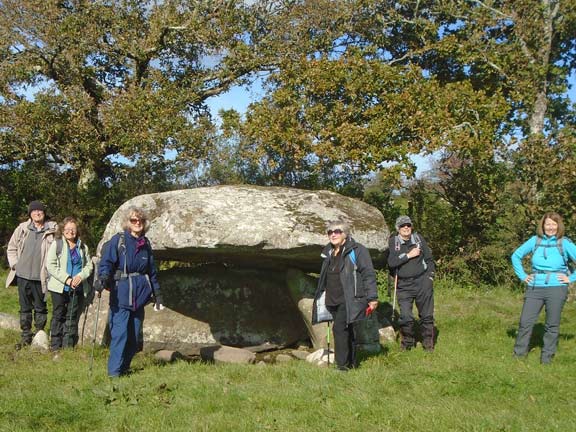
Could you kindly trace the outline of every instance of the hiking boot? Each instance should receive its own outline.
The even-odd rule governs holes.
[[[426,340],[422,342],[422,346],[425,352],[433,352],[434,350],[434,344],[433,340]]]
[[[24,339],[23,338],[20,342],[15,344],[15,350],[18,351],[22,349],[27,346],[30,346],[32,342],[32,340]]]
[[[408,324],[400,327],[401,351],[410,351],[415,345],[415,340],[414,335],[413,324]]]

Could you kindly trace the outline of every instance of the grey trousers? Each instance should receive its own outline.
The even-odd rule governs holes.
[[[528,287],[525,294],[524,303],[520,319],[518,333],[514,349],[514,354],[521,357],[527,355],[533,327],[543,307],[545,308],[545,332],[543,338],[543,348],[541,354],[541,363],[550,363],[556,351],[559,337],[559,329],[562,309],[566,301],[568,291],[567,287],[555,286],[557,287],[535,288]]]

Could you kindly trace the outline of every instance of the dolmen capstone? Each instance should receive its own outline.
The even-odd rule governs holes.
[[[99,247],[121,229],[121,218],[127,208],[134,206],[144,208],[152,221],[148,233],[158,265],[165,310],[156,313],[147,305],[144,329],[145,350],[174,350],[182,353],[197,352],[199,347],[217,344],[238,347],[274,346],[283,347],[310,340],[316,349],[325,346],[325,325],[311,326],[312,300],[321,264],[320,252],[328,241],[325,231],[328,222],[339,219],[347,221],[352,226],[352,237],[367,247],[377,268],[383,268],[389,233],[382,215],[377,209],[363,202],[328,191],[312,191],[278,187],[241,186],[218,186],[142,195],[125,202],[115,213],[107,226]],[[81,323],[83,341],[92,341],[98,299],[87,308]],[[102,296],[96,335],[97,342],[106,342],[108,296],[105,290]],[[369,340],[359,340],[368,347],[378,344],[379,321],[375,318],[364,325]]]

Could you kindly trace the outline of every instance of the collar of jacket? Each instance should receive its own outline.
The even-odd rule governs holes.
[[[353,249],[357,247],[357,245],[355,241],[352,237],[348,236],[343,246],[344,250],[344,255],[347,255]],[[324,248],[321,254],[322,259],[323,258],[327,258],[327,257],[332,255],[332,250],[334,249],[331,243],[328,243]]]
[[[44,235],[51,234],[55,233],[57,228],[57,223],[53,221],[49,220],[46,220],[44,224]],[[31,225],[33,226],[33,220],[29,218],[27,221],[22,223],[24,229],[30,229]]]

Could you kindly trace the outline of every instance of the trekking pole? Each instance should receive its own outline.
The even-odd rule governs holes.
[[[66,335],[68,341],[72,346],[73,349],[74,347],[74,343],[73,336],[71,336],[73,326],[72,325],[72,318],[74,310],[74,302],[76,289],[75,289],[71,287],[72,292],[71,296],[71,300],[69,306],[70,310],[68,318],[68,323]]]
[[[84,344],[84,338],[86,323],[88,310],[90,306],[90,302],[83,307],[83,322],[79,336],[79,341],[83,347]]]
[[[94,329],[93,337],[92,341],[92,345],[90,361],[89,370],[89,375],[93,374],[92,373],[93,364],[94,360],[94,353],[96,338],[97,329],[99,316],[101,300],[101,293],[97,293],[98,299],[97,309],[96,313]]]
[[[330,321],[327,321],[327,344],[328,350],[327,361],[328,369],[330,366]]]
[[[394,317],[394,316],[396,308],[396,300],[397,292],[398,280],[398,276],[396,272],[394,279],[394,283],[393,302],[393,319]]]

